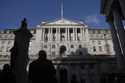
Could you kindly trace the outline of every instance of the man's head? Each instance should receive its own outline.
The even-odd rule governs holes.
[[[45,51],[44,50],[40,50],[39,53],[39,59],[46,59],[47,55]]]

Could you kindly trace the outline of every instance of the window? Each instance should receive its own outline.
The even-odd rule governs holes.
[[[102,51],[102,46],[99,46],[99,51]]]
[[[79,45],[79,48],[82,48],[82,45]]]
[[[9,56],[7,55],[2,56],[5,58],[6,58]]]
[[[99,46],[101,43],[100,39],[98,42]]]
[[[2,52],[2,48],[4,47],[0,47],[0,52]]]
[[[73,39],[73,37],[70,35],[69,37],[71,42]]]
[[[46,33],[45,35],[45,39],[44,39],[46,43],[48,41],[48,37]]]
[[[6,50],[6,52],[9,52],[10,51],[10,47],[7,47]]]
[[[73,29],[71,27],[69,30],[70,33],[73,33]]]
[[[1,40],[1,44],[5,44],[5,43],[4,39],[2,42]]]
[[[95,40],[92,40],[92,43],[95,43]]]
[[[5,33],[4,38],[7,38],[8,36],[8,34],[6,34]]]
[[[63,33],[65,33],[65,28],[61,28],[60,31],[61,35],[60,33],[60,40],[63,41],[65,40],[65,37]]]
[[[93,52],[96,52],[96,48],[97,47],[93,46]]]
[[[80,41],[80,37],[78,36],[77,35],[77,40]]]
[[[110,51],[110,45],[107,43],[105,46],[106,51],[109,53]]]
[[[69,38],[71,42],[73,39],[71,34],[73,33],[73,29],[71,27],[69,30],[70,35],[69,33]]]
[[[44,48],[47,48],[47,45],[44,45]]]
[[[2,52],[4,50],[4,46],[1,46],[0,48],[0,52]]]
[[[104,34],[104,38],[105,37],[108,35]]]
[[[11,33],[9,38],[14,38],[14,35],[12,34]]]
[[[0,38],[2,38],[2,34],[0,34]]]
[[[55,41],[56,37],[55,38],[55,34],[53,34],[52,40]]]
[[[52,31],[53,34],[57,33],[56,32],[56,28],[53,28]]]
[[[60,33],[65,33],[65,28],[61,28],[60,31]]]
[[[60,39],[61,37],[61,41],[64,41],[65,40],[65,36],[63,35],[61,35]]]
[[[80,28],[77,28],[77,33],[80,33]]]
[[[53,51],[52,53],[52,57],[54,55],[56,55],[55,51]]]
[[[52,45],[52,48],[55,48],[55,45]]]
[[[46,33],[48,33],[48,29],[46,27],[45,32]]]
[[[71,45],[71,48],[74,48],[74,45]]]
[[[9,39],[8,44],[8,45],[12,43],[11,42]]]
[[[45,32],[44,39],[46,43],[48,40],[48,28],[45,28]]]

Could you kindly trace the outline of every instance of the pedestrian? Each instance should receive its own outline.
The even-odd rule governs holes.
[[[48,60],[47,57],[46,52],[44,50],[40,50],[42,51],[39,51],[39,58],[31,63],[30,62],[29,69],[29,79],[31,83],[44,83],[42,82],[47,83],[56,83],[56,77],[55,79],[56,71],[52,63],[52,61]]]

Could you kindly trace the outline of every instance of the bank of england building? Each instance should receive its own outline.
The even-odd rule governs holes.
[[[66,83],[66,82],[71,83],[71,80],[75,79],[81,83],[88,82],[90,78],[94,82],[95,79],[96,83],[99,78],[98,77],[99,71],[97,70],[103,70],[104,68],[104,72],[108,72],[111,71],[109,66],[113,66],[111,68],[115,67],[116,62],[114,61],[116,60],[115,56],[115,52],[113,47],[113,43],[111,33],[109,28],[99,27],[91,27],[87,25],[84,21],[74,20],[64,18],[60,18],[58,19],[41,22],[40,24],[35,27],[28,27],[30,31],[33,35],[32,39],[30,40],[29,51],[29,55],[30,61],[32,61],[38,58],[38,52],[41,50],[45,50],[47,53],[47,58],[53,61],[54,64],[57,70],[57,75],[58,79],[62,80]],[[17,29],[10,29],[12,28],[8,29],[0,30],[0,64],[1,66],[6,63],[9,63],[10,57],[10,50],[13,46],[14,40],[14,36],[13,31]],[[60,54],[60,50],[64,50],[64,54]],[[63,73],[63,74],[60,73],[64,72]]]

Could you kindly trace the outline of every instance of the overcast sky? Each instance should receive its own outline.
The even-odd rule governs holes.
[[[35,26],[39,24],[41,23],[39,22],[51,20],[55,19],[60,18],[60,5],[61,0],[0,0],[0,28],[18,28],[20,24],[20,21],[24,18],[22,17],[26,17],[28,21],[28,25],[31,27]],[[77,20],[81,20],[85,21],[88,25],[88,26],[101,27],[107,27],[104,16],[103,17],[100,13],[100,0],[63,0],[64,6],[64,18],[72,19]]]

